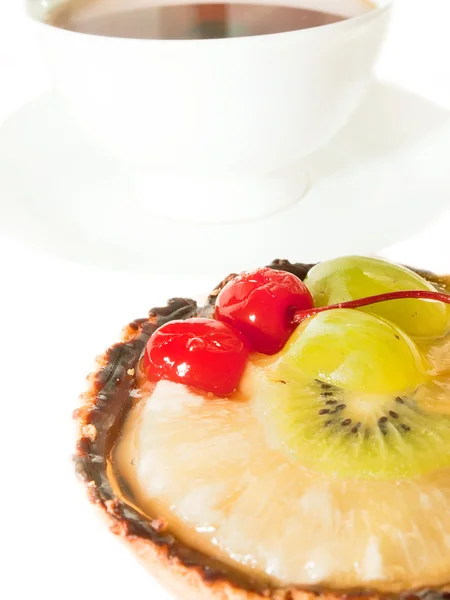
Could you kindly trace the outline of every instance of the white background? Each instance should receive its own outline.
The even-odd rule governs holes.
[[[2,380],[0,441],[1,481],[0,512],[2,516],[0,586],[0,598],[43,598],[47,600],[102,597],[112,599],[141,597],[155,600],[166,597],[96,519],[74,480],[70,463],[73,433],[70,424],[70,415],[94,356],[115,340],[122,326],[171,295],[187,295],[211,288],[225,273],[193,281],[187,273],[183,280],[168,277],[157,279],[74,264],[35,252],[0,227],[1,300],[0,305],[0,359]],[[398,0],[398,9],[379,69],[379,76],[450,109],[450,0]],[[49,85],[37,53],[27,31],[21,2],[17,0],[0,0],[0,126],[20,106],[39,96]],[[405,260],[426,256],[434,264],[450,269],[450,244],[442,236],[450,226],[450,219],[434,224],[418,237],[387,252]]]

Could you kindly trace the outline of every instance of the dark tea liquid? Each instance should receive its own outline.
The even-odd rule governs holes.
[[[225,3],[213,4],[161,5],[149,5],[130,9],[126,0],[122,2],[115,0],[108,11],[108,0],[98,3],[98,9],[87,0],[78,2],[75,0],[51,15],[48,20],[50,24],[73,31],[112,37],[152,39],[196,39],[227,38],[279,33],[316,27],[342,21],[345,17],[334,14],[304,8],[279,5]]]

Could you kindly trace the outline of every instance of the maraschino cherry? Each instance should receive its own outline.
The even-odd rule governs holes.
[[[189,386],[204,392],[209,392],[217,396],[228,396],[237,389],[248,358],[249,350],[247,345],[239,335],[228,325],[213,319],[193,318],[182,321],[178,320],[169,322],[155,331],[147,344],[144,356],[144,367],[148,377],[152,382],[164,379]]]
[[[219,294],[216,301],[215,317],[220,321],[228,324],[241,333],[248,341],[253,351],[271,355],[277,353],[286,343],[296,326],[293,322],[294,312],[313,309],[313,299],[306,285],[297,277],[290,273],[267,268],[262,268],[251,272],[242,273],[226,284]]]

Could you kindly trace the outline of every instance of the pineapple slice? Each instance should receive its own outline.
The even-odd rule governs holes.
[[[134,503],[147,514],[165,517],[174,533],[187,543],[246,572],[279,584],[317,584],[348,589],[368,586],[391,592],[422,586],[435,586],[448,581],[450,568],[450,469],[445,468],[414,478],[395,481],[344,479],[309,470],[280,449],[271,446],[256,413],[252,374],[252,365],[247,376],[245,393],[250,401],[206,400],[177,384],[160,381],[152,395],[146,391],[127,419],[121,440],[114,452],[114,464],[131,491]],[[441,370],[438,357],[446,356],[441,341],[439,351],[427,348],[428,360],[434,360],[434,373],[440,376],[439,384],[449,398],[450,384],[445,357]]]

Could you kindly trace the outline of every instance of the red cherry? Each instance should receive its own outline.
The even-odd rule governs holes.
[[[266,354],[274,354],[282,348],[297,325],[293,323],[294,312],[305,311],[313,308],[313,299],[306,285],[293,274],[268,268],[263,268],[239,275],[226,284],[217,297],[215,315],[217,319],[232,326],[244,336],[249,342],[252,350]]]
[[[214,319],[192,318],[185,320],[175,320],[164,325],[154,332],[147,344],[144,359],[144,367],[150,380],[155,381],[162,379],[184,384],[205,392],[210,392],[218,396],[228,396],[236,390],[245,367],[249,352],[246,344],[231,327]]]

